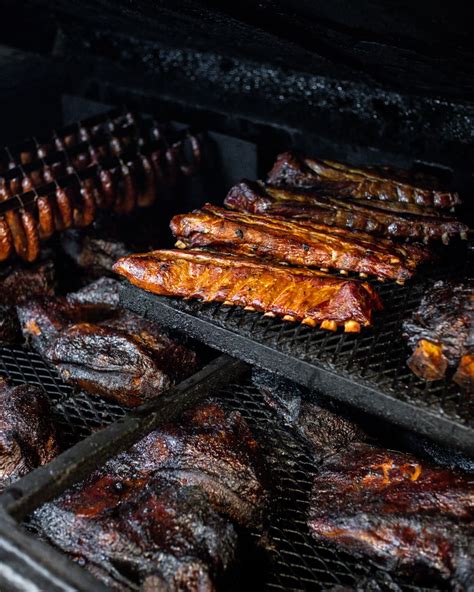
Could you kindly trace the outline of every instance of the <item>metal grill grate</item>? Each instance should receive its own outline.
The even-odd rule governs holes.
[[[84,393],[77,392],[70,386],[62,382],[55,370],[46,364],[38,354],[20,347],[6,346],[0,346],[0,375],[9,379],[12,384],[16,385],[26,383],[34,384],[44,388],[51,402],[58,432],[58,437],[63,448],[68,448],[88,435],[94,430],[109,424],[125,415],[125,410],[118,405],[107,401],[99,397],[91,397]]]
[[[442,444],[455,447],[474,455],[474,399],[467,393],[463,393],[451,379],[428,383],[416,377],[408,368],[406,362],[410,352],[402,335],[402,321],[408,318],[418,306],[429,282],[438,279],[461,279],[466,277],[465,255],[457,256],[454,250],[451,267],[437,266],[429,277],[422,277],[404,286],[384,284],[378,288],[384,303],[384,311],[376,317],[373,327],[358,334],[325,331],[270,318],[235,307],[160,297],[147,293],[126,283],[122,290],[122,302],[124,306],[159,322],[180,329],[229,354],[272,371],[277,371],[307,387],[314,388],[425,435],[437,438]]]
[[[274,510],[270,520],[269,533],[272,549],[273,568],[268,576],[267,587],[268,591],[308,591],[353,589],[368,590],[398,590],[407,592],[450,589],[429,584],[425,587],[417,587],[379,569],[368,560],[358,561],[354,556],[331,547],[317,544],[312,540],[306,522],[312,480],[323,457],[316,461],[308,444],[276,415],[274,411],[266,404],[258,388],[249,381],[243,384],[234,384],[225,389],[222,395],[229,406],[242,414],[266,451],[275,483],[270,504]]]
[[[243,383],[231,384],[219,394],[229,407],[240,412],[245,419],[266,452],[274,484],[271,503],[272,514],[269,518],[270,568],[265,575],[265,588],[271,592],[280,590],[291,591],[341,590],[345,587],[364,589],[391,589],[406,592],[421,592],[443,589],[436,587],[416,587],[393,578],[366,561],[362,562],[353,556],[329,547],[315,544],[310,535],[306,523],[306,517],[313,474],[317,471],[318,464],[305,440],[293,431],[266,403],[258,388],[249,380]],[[123,416],[126,410],[101,399],[74,392],[71,387],[62,383],[59,377],[37,354],[18,347],[0,347],[0,374],[8,377],[14,384],[33,383],[43,387],[51,398],[59,430],[64,445],[72,445],[100,426],[104,426]],[[260,533],[253,533],[252,538],[258,541]]]

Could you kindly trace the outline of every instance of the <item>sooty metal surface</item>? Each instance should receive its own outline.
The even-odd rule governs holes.
[[[109,424],[125,415],[125,409],[118,405],[98,397],[93,397],[81,392],[77,392],[70,386],[64,383],[54,369],[47,365],[38,354],[18,346],[0,346],[0,375],[9,379],[12,384],[17,385],[27,383],[38,385],[45,390],[51,402],[59,439],[62,447],[67,448],[88,435],[94,430]]]
[[[349,403],[430,438],[474,456],[474,399],[467,393],[463,393],[451,379],[428,383],[416,377],[405,364],[410,353],[402,336],[402,321],[408,318],[417,307],[431,280],[466,277],[466,255],[454,249],[447,265],[435,264],[428,275],[420,274],[419,278],[403,286],[392,284],[376,284],[384,303],[384,311],[376,316],[373,328],[362,330],[361,334],[334,333],[265,317],[261,314],[243,311],[239,308],[213,303],[204,303],[156,296],[125,283],[121,295],[123,306],[158,322],[183,331],[222,351],[271,371],[275,371],[303,385]]]

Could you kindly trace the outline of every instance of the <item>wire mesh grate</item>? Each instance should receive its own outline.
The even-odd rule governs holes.
[[[472,446],[473,438],[467,444],[466,433],[474,428],[474,400],[467,392],[463,392],[452,380],[450,371],[445,379],[428,383],[414,375],[406,364],[410,351],[403,336],[402,324],[417,308],[431,283],[437,279],[467,280],[470,265],[464,248],[459,255],[455,249],[452,253],[451,264],[437,264],[404,286],[386,282],[378,287],[385,309],[376,316],[372,327],[365,329],[359,334],[327,331],[268,317],[235,307],[214,303],[159,297],[125,283],[122,293],[123,305],[165,324],[169,323],[221,350],[271,370],[279,372],[311,388],[322,371],[331,376],[331,385],[327,391],[335,396],[335,380],[339,391],[350,389],[351,382],[359,387],[357,398],[352,396],[351,402],[370,412],[390,417],[404,427],[417,431],[424,421],[430,430],[443,445],[459,446],[463,437],[465,450]],[[374,403],[374,390],[383,397],[383,411],[380,402]]]
[[[267,589],[271,591],[283,590],[287,591],[356,590],[397,590],[405,592],[417,592],[450,589],[441,585],[416,586],[379,568],[368,559],[361,560],[350,554],[332,547],[318,544],[312,539],[307,524],[307,514],[313,478],[325,457],[316,459],[307,442],[279,417],[266,403],[258,388],[249,381],[243,384],[233,384],[220,393],[231,408],[240,412],[264,447],[272,473],[274,484],[270,502],[272,513],[268,535],[271,542],[272,568],[268,574]]]
[[[250,380],[242,383],[229,385],[219,395],[230,408],[241,413],[265,451],[273,485],[268,531],[264,535],[264,545],[270,555],[269,566],[265,574],[265,588],[270,592],[281,590],[290,591],[310,591],[354,589],[397,590],[404,592],[426,592],[443,589],[431,587],[422,588],[405,583],[378,569],[368,561],[361,561],[348,553],[315,543],[311,538],[306,521],[312,479],[324,457],[316,460],[307,442],[288,425],[268,405],[258,388]],[[94,430],[124,416],[126,410],[98,397],[91,397],[63,383],[57,374],[35,353],[22,347],[0,347],[0,375],[8,377],[13,384],[32,383],[43,387],[51,399],[60,437],[64,446],[69,446],[85,437]],[[254,532],[251,538],[257,543],[262,538],[261,533]],[[39,534],[30,528],[27,521],[25,525],[35,535]]]
[[[61,446],[66,448],[74,444],[88,435],[94,430],[109,424],[125,415],[125,409],[118,405],[98,397],[93,397],[81,392],[77,392],[73,387],[64,383],[54,369],[46,364],[38,354],[22,347],[21,346],[0,346],[0,376],[6,377],[14,385],[28,383],[42,387],[50,399]]]

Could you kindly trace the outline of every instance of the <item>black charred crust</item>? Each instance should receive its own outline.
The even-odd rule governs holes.
[[[92,394],[98,394],[126,406],[136,406],[160,394],[176,381],[184,379],[197,369],[197,359],[195,353],[172,339],[157,325],[119,308],[118,281],[108,278],[102,278],[82,289],[63,297],[35,299],[19,307],[18,312],[24,336],[45,359],[57,366],[63,380],[81,388]]]
[[[474,348],[474,344],[470,335],[472,323],[472,307],[470,303],[471,290],[467,283],[441,280],[434,283],[424,296],[419,306],[410,319],[403,322],[404,335],[411,347],[415,348],[420,339],[442,344],[443,352],[451,366],[457,365],[461,357]]]
[[[28,267],[16,267],[12,266],[0,271],[0,342],[9,343],[16,341],[21,337],[21,333],[15,307],[33,297],[45,295],[50,296],[54,294],[55,280],[54,264],[50,259]]]
[[[52,460],[59,451],[48,398],[42,389],[36,386],[27,384],[12,387],[0,376],[0,416],[1,420],[0,431],[0,490],[14,481],[23,476],[31,470]]]
[[[81,483],[74,486],[53,501],[44,505],[33,514],[33,523],[44,537],[59,548],[82,560],[83,564],[105,583],[112,584],[122,576],[133,574],[137,582],[164,583],[180,590],[214,590],[220,578],[235,560],[238,539],[235,527],[255,528],[261,525],[262,513],[268,499],[266,491],[267,478],[261,451],[240,413],[226,409],[220,401],[210,400],[186,412],[179,422],[153,431],[127,451],[115,457]]]
[[[407,453],[393,451],[363,443],[354,442],[348,447],[344,447],[336,454],[329,456],[320,466],[313,484],[308,522],[311,533],[318,542],[326,541],[348,551],[363,552],[388,569],[398,569],[418,580],[435,575],[445,581],[456,582],[462,589],[470,587],[473,572],[471,511],[472,491],[468,475],[450,469],[432,465]]]

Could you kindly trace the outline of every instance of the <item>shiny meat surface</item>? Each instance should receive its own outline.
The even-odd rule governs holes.
[[[115,271],[127,278],[131,283],[156,294],[189,298],[199,298],[207,302],[216,301],[244,307],[282,317],[287,320],[297,320],[313,326],[323,322],[323,328],[336,329],[338,325],[344,325],[347,331],[359,331],[361,326],[370,325],[373,311],[381,307],[380,301],[370,285],[353,280],[345,280],[308,269],[275,264],[256,258],[191,250],[187,251],[161,250],[139,255],[134,255],[120,259],[114,267]]]
[[[208,401],[187,412],[178,423],[164,427],[151,433],[126,452],[109,461],[83,483],[75,486],[55,500],[35,512],[34,523],[49,540],[73,556],[114,589],[128,589],[124,578],[142,582],[145,590],[196,591],[213,590],[234,559],[237,543],[234,524],[242,527],[259,526],[267,499],[265,485],[266,477],[260,449],[239,413],[225,410],[218,401]]]
[[[319,542],[325,542],[353,552],[368,555],[385,567],[412,576],[414,582],[430,575],[453,581],[453,590],[470,590],[474,584],[474,487],[468,476],[462,473],[428,464],[409,454],[391,451],[360,443],[352,443],[349,447],[326,459],[314,480],[308,523],[313,537]]]
[[[378,239],[366,234],[343,231],[326,226],[309,224],[303,221],[290,221],[285,219],[231,211],[207,204],[203,209],[192,213],[175,216],[171,222],[172,232],[185,247],[221,247],[238,253],[263,256],[300,266],[319,267],[356,272],[364,276],[371,275],[385,279],[390,279],[402,282],[411,277],[420,261],[429,260],[429,253],[421,246],[403,246],[388,240]]]
[[[181,380],[193,373],[197,367],[197,359],[195,353],[172,339],[156,324],[119,308],[118,284],[114,279],[102,278],[84,289],[63,297],[37,299],[17,308],[24,336],[45,359],[56,366],[64,380],[87,391],[113,400],[125,406],[134,407],[160,394],[176,381]]]
[[[448,208],[460,203],[460,199],[457,193],[442,190],[425,182],[425,186],[414,183],[407,174],[395,174],[389,169],[371,167],[363,168],[326,160],[320,160],[312,158],[301,158],[295,154],[287,152],[279,155],[273,167],[268,176],[268,181],[273,184],[288,184],[303,187],[315,187],[320,186],[324,189],[343,195],[361,199],[371,199],[415,204],[440,208]]]
[[[302,188],[290,185],[280,186],[273,186],[251,181],[244,181],[231,188],[225,200],[225,205],[233,209],[252,213],[289,218],[293,220],[304,220],[316,225],[322,224],[335,227],[354,230],[387,237],[399,237],[428,241],[432,239],[442,239],[445,244],[449,242],[450,237],[458,235],[467,239],[468,226],[455,218],[441,215],[435,210],[408,204],[357,199],[342,197],[319,187]]]
[[[49,402],[44,392],[39,388],[32,385],[11,386],[0,376],[0,491],[33,469],[50,461],[59,453],[55,430],[52,422]]]

